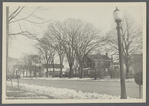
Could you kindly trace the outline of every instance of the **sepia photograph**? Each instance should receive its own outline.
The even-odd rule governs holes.
[[[2,32],[3,30],[2,40],[2,104],[27,103],[146,103],[146,2],[127,2],[123,3],[117,2],[90,2],[78,3],[80,2],[70,3],[66,2],[62,3],[50,2],[8,2],[3,2],[3,21]]]

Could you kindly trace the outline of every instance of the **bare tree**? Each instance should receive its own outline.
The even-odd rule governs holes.
[[[139,25],[136,24],[134,20],[129,14],[125,14],[122,22],[122,28],[121,32],[122,31],[123,47],[123,56],[124,60],[123,58],[126,68],[126,78],[130,77],[129,76],[129,68],[131,64],[131,58],[132,54],[133,54],[141,53],[142,51],[142,30],[139,26]],[[117,44],[118,45],[116,29],[113,29],[107,33],[107,44],[110,44],[107,46],[111,48],[109,50],[113,52],[113,54],[118,54],[118,48]]]
[[[21,59],[22,65],[23,69],[24,67],[23,73],[24,75],[24,70],[26,70],[26,76],[25,74],[26,78],[28,75],[28,71],[31,78],[31,70],[32,72],[31,68],[32,62],[30,56],[31,55],[26,55],[22,57],[24,58]]]
[[[8,6],[6,6],[6,34],[7,42],[6,46],[7,52],[6,56],[8,57],[6,57],[7,61],[8,61],[9,44],[10,39],[8,38],[12,38],[12,35],[14,38],[14,35],[23,35],[27,37],[29,37],[29,35],[32,36],[30,35],[34,35],[30,33],[30,32],[22,30],[22,28],[20,22],[22,20],[24,20],[28,18],[33,15],[33,14],[36,10],[36,9],[29,15],[25,17],[18,19],[17,18],[18,16],[22,11],[25,7],[25,6],[20,7],[22,6],[20,6],[16,8],[13,12],[10,12],[10,7]],[[10,30],[10,27],[12,26],[9,26],[15,23],[17,23],[19,25],[19,29],[20,31],[16,33],[12,33]],[[8,71],[8,63],[7,64],[6,68],[7,67],[6,71],[7,69]]]
[[[55,50],[50,46],[52,45],[48,43],[50,43],[46,37],[41,38],[40,41],[39,39],[37,44],[36,47],[38,49],[40,57],[41,57],[41,62],[45,64],[46,64],[46,69],[47,73],[46,71],[46,77],[48,77],[48,64],[51,63],[55,54]]]
[[[62,67],[65,54],[61,44],[60,42],[58,45],[55,45],[55,49],[57,52],[59,57],[60,63],[60,67],[61,65],[60,70],[60,78],[64,77],[63,76]]]
[[[40,56],[35,54],[31,54],[33,55],[29,55],[29,60],[30,60],[33,67],[32,68],[32,69],[34,73],[34,77],[38,78],[37,77],[37,72],[39,71],[38,68],[37,64],[40,64],[40,60],[41,60]]]
[[[29,70],[30,76],[31,77],[32,76],[32,72],[34,72],[34,76],[36,77],[38,69],[37,66],[38,63],[39,65],[41,58],[40,60],[40,56],[35,54],[29,54],[31,55],[26,55],[22,58],[22,62],[23,74],[24,77],[24,71],[25,73],[24,68],[26,71],[26,77]]]
[[[35,15],[35,12],[41,8],[42,7],[38,7],[36,8],[32,11],[27,11],[29,12],[24,14],[23,10],[24,10],[28,7],[22,6],[15,7],[17,8],[13,10],[11,7],[7,6],[6,7],[6,34],[7,42],[6,46],[7,54],[6,53],[7,58],[6,58],[8,62],[8,56],[9,48],[8,50],[9,46],[10,38],[13,38],[17,36],[18,34],[19,36],[22,35],[28,37],[28,38],[36,40],[37,38],[37,34],[36,34],[32,31],[28,30],[26,26],[24,26],[24,23],[29,22],[29,23],[36,24],[43,24],[51,21],[52,19],[44,21],[43,22],[43,18],[40,17]],[[41,21],[42,22],[37,23],[39,22],[35,22],[30,19],[31,17],[37,19]],[[15,27],[13,26],[18,26],[18,28],[16,32],[15,33],[13,29],[13,31],[10,29]],[[7,65],[6,67],[7,69],[5,70],[8,70],[8,63],[5,65]],[[21,13],[22,15],[20,18]],[[22,21],[23,23],[21,23]]]
[[[69,77],[71,77],[73,65],[74,65],[74,61],[76,58],[79,62],[79,64],[81,71],[81,77],[85,76],[84,75],[83,70],[83,66],[84,56],[88,54],[91,51],[95,49],[100,46],[98,45],[104,40],[98,35],[100,35],[100,31],[95,28],[92,24],[84,22],[80,20],[70,19],[67,20],[63,22],[59,22],[51,23],[49,26],[49,30],[48,28],[49,35],[53,36],[59,41],[62,46],[67,58],[69,65],[70,69],[69,73]]]
[[[28,8],[29,7],[22,6],[17,7],[14,11],[13,10],[10,14],[9,10],[9,6],[8,9],[9,14],[8,18],[8,22],[9,26],[11,25],[13,26],[17,24],[19,25],[17,25],[19,29],[18,28],[18,32],[11,32],[7,35],[11,36],[18,35],[22,35],[32,39],[36,39],[37,35],[38,34],[34,34],[36,33],[28,29],[27,28],[22,22],[27,23],[27,22],[31,24],[35,24],[39,26],[39,25],[44,24],[53,20],[55,18],[51,19],[44,21],[45,20],[41,17],[36,15],[35,13],[42,8],[40,7],[35,7],[35,9],[31,11],[28,11],[27,15],[25,12],[24,14],[24,10]],[[40,22],[33,21],[33,19],[36,19],[38,21]]]
[[[13,10],[10,14],[9,7],[8,8],[9,16],[8,17],[8,21],[7,19],[9,26],[11,26],[9,25],[13,26],[17,24],[18,24],[19,28],[19,31],[17,32],[10,32],[8,35],[8,37],[13,37],[17,35],[21,35],[31,38],[35,37],[34,36],[34,34],[33,34],[29,31],[28,30],[24,30],[24,28],[22,28],[22,26],[20,22],[20,21],[24,21],[29,18],[32,17],[35,12],[35,11],[39,9],[39,7],[38,7],[34,10],[32,10],[34,11],[30,13],[30,14],[23,17],[19,18],[18,17],[22,12],[25,8],[25,6],[20,7],[22,6],[17,7],[14,11]]]
[[[60,78],[64,77],[63,76],[62,72],[62,68],[64,57],[65,56],[64,49],[63,49],[61,41],[57,40],[54,36],[51,36],[47,31],[46,36],[48,40],[49,38],[49,42],[53,42],[49,44],[52,44],[49,46],[53,47],[53,50],[54,48],[57,53],[59,57],[60,65],[61,66],[60,69]]]
[[[103,44],[104,38],[101,37],[101,30],[96,29],[92,24],[84,22],[80,20],[70,20],[72,21],[70,27],[71,28],[70,37],[72,37],[74,40],[72,44],[72,48],[74,49],[76,55],[76,59],[78,60],[80,68],[81,74],[80,78],[83,78],[84,76],[84,69],[83,71],[84,66],[84,62],[85,56],[86,56],[92,51],[98,48],[101,48],[99,47],[104,45]]]
[[[70,78],[72,74],[72,70],[74,63],[75,54],[73,49],[72,48],[72,44],[74,39],[73,37],[71,38],[68,33],[67,31],[68,31],[67,27],[70,25],[66,23],[68,22],[66,21],[65,20],[62,24],[62,22],[58,22],[52,23],[49,25],[48,31],[49,35],[54,36],[59,42],[60,45],[62,45],[58,47],[62,48],[61,47],[63,48],[62,55],[63,53],[63,51],[66,55],[70,70],[69,71],[69,78]]]

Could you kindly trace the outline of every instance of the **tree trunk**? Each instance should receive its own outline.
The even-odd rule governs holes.
[[[49,75],[48,71],[48,67],[46,67],[46,76],[48,79],[48,73]]]
[[[48,66],[48,62],[47,60],[46,69],[46,78],[50,77],[49,76]]]
[[[39,77],[41,77],[41,69],[39,65]]]
[[[64,77],[63,76],[62,69],[62,63],[60,63],[61,67],[60,68],[60,78]]]
[[[30,71],[30,79],[31,77],[31,69]]]
[[[26,78],[27,76],[27,68],[26,70]]]
[[[97,78],[97,69],[95,67],[95,81]]]
[[[81,70],[79,66],[78,69],[80,77],[81,77]]]
[[[129,66],[127,62],[126,64],[126,79],[130,78],[129,77]]]
[[[80,69],[81,69],[81,78],[84,78],[84,71],[82,65]]]
[[[70,70],[69,73],[69,78],[71,78],[72,74],[72,63],[69,63]]]
[[[54,58],[53,60],[53,71],[52,78],[56,77],[55,76],[55,69],[54,62]]]
[[[84,73],[83,66],[83,62],[78,63],[80,64],[81,77],[79,78],[84,78]]]
[[[61,66],[60,71],[60,78],[62,78],[63,77],[62,68]]]

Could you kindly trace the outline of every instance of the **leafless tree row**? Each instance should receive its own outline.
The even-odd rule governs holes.
[[[75,61],[77,61],[79,65],[80,78],[84,78],[84,69],[83,71],[84,65],[84,57],[94,50],[99,49],[102,47],[108,48],[108,52],[113,52],[113,54],[117,54],[118,56],[118,48],[117,33],[116,28],[111,29],[107,34],[106,38],[102,37],[101,32],[101,30],[96,29],[92,24],[79,20],[72,19],[68,19],[63,22],[58,21],[50,23],[46,32],[42,38],[38,40],[36,47],[38,49],[40,57],[41,57],[42,63],[47,64],[54,64],[54,56],[58,55],[61,66],[63,63],[64,57],[66,57],[69,65],[69,77],[73,76],[72,75],[73,67],[75,63]],[[122,25],[123,48],[124,54],[123,52],[124,63],[126,67],[126,74],[128,78],[129,76],[129,69],[131,65],[132,55],[134,54],[141,53],[142,47],[142,29],[138,26],[130,15],[126,14],[123,20]],[[60,70],[60,77],[62,77],[62,67]],[[48,66],[47,68],[47,75],[48,73]],[[54,73],[54,68],[53,70],[53,75]]]
[[[51,21],[51,19],[44,22],[38,23],[33,21],[28,18],[33,17],[43,20],[42,19],[34,14],[41,7],[38,7],[33,11],[29,14],[27,16],[18,18],[19,14],[26,8],[18,6],[12,13],[9,13],[9,9],[7,6],[8,10],[8,14],[7,18],[8,28],[7,32],[8,37],[18,35],[22,35],[27,37],[38,41],[36,47],[38,50],[38,59],[39,59],[41,63],[48,65],[49,64],[54,64],[54,57],[58,56],[59,58],[59,64],[63,66],[64,57],[66,57],[69,65],[70,70],[69,71],[69,77],[73,76],[72,75],[73,67],[75,63],[75,61],[77,61],[79,65],[80,74],[80,78],[84,78],[84,70],[83,72],[84,64],[84,57],[94,50],[99,49],[104,46],[104,48],[107,48],[108,52],[114,52],[112,53],[118,55],[118,49],[117,32],[115,27],[110,30],[107,34],[105,39],[101,33],[101,30],[96,28],[91,24],[81,20],[69,19],[68,19],[63,22],[58,21],[50,23],[46,32],[43,37],[39,39],[36,34],[29,31],[22,27],[21,21],[24,21],[29,22],[35,24],[42,24]],[[123,48],[124,54],[123,52],[124,61],[126,68],[126,72],[128,78],[129,71],[129,68],[132,62],[131,61],[132,54],[142,53],[142,28],[136,24],[134,20],[130,15],[126,14],[125,13],[122,23],[122,32],[123,44]],[[36,62],[37,57],[35,56],[27,56],[28,59],[24,59],[25,63],[25,64],[30,63],[31,65],[31,61],[36,63],[37,65],[37,60]],[[15,24],[13,23],[17,23],[19,27],[18,32],[13,32],[9,31],[9,26]],[[62,68],[60,68],[60,77],[62,77]],[[48,77],[48,67],[46,67],[47,73],[46,77]],[[53,69],[53,74],[54,72],[54,67]],[[107,45],[104,44],[106,43]]]
[[[43,37],[39,42],[40,47],[38,47],[38,48],[42,53],[41,54],[45,56],[48,54],[43,53],[43,52],[47,52],[52,53],[51,50],[53,50],[57,53],[59,57],[60,63],[62,66],[63,62],[64,56],[66,56],[69,66],[70,70],[69,71],[69,77],[71,77],[75,60],[79,63],[80,74],[80,78],[83,78],[84,76],[83,68],[84,66],[84,57],[89,53],[97,48],[99,48],[102,44],[104,40],[105,39],[101,37],[101,31],[95,28],[92,24],[79,20],[71,19],[69,19],[61,23],[60,21],[54,22],[50,24],[47,31]],[[62,77],[62,68],[60,72],[60,77]],[[40,46],[44,45],[48,47],[46,48],[44,48]],[[49,53],[47,57],[52,58],[50,54]],[[43,48],[43,50],[41,50],[39,49]],[[43,38],[44,40],[43,42],[42,40]]]
[[[124,17],[122,23],[122,27],[121,31],[123,44],[122,43],[123,47],[123,57],[124,63],[126,67],[126,78],[130,77],[129,76],[129,69],[131,65],[132,61],[131,62],[133,54],[137,54],[142,53],[142,45],[143,47],[142,41],[143,43],[142,28],[138,25],[137,25],[131,15],[130,15],[126,13],[125,12]],[[116,27],[112,29],[112,30],[107,33],[107,41],[106,39],[108,46],[108,50],[114,54],[118,55],[118,45],[117,34]]]

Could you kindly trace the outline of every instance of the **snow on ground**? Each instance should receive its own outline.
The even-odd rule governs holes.
[[[110,79],[111,78],[107,79],[100,79],[100,81],[102,81],[113,82],[113,81],[118,82],[121,80],[119,79],[114,78]],[[125,79],[126,82],[134,82],[134,78],[130,79]]]
[[[7,87],[6,92],[6,99],[54,99],[54,97],[48,95],[37,93],[39,92],[28,91],[23,89],[19,89],[16,87],[12,87],[7,84],[7,85],[6,89]]]
[[[53,96],[54,98],[63,99],[120,99],[120,96],[114,96],[105,94],[91,93],[83,93],[82,91],[78,91],[65,88],[56,88],[43,86],[31,85],[25,84],[23,83],[18,84],[20,85],[20,89],[24,89],[25,90],[37,92],[43,94],[50,95],[48,96]],[[13,87],[16,87],[17,89],[17,85],[18,86],[16,82],[13,82]],[[7,82],[7,83],[10,87],[11,83],[11,82]],[[128,96],[128,99],[136,99],[134,98],[129,98]]]
[[[38,77],[37,79],[50,80],[78,80],[76,81],[81,80],[89,80],[100,81],[111,82],[116,81],[114,82],[119,82],[120,80],[121,79],[112,78],[100,79],[94,80],[94,78],[81,78],[81,79],[76,77],[72,78],[57,78],[59,77],[52,78]],[[130,79],[125,79],[126,82],[134,82],[134,78]],[[26,77],[22,78],[20,79],[31,79],[29,78],[24,78]],[[37,78],[30,78],[32,79],[36,79]]]

